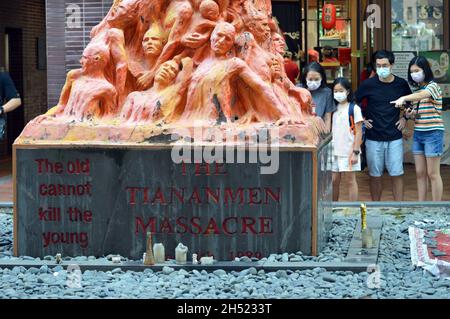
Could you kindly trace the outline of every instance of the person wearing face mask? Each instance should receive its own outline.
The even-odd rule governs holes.
[[[395,61],[395,57],[393,53],[382,49],[374,54],[374,61],[377,75],[362,82],[355,94],[356,101],[359,105],[364,99],[367,99],[367,106],[364,113],[365,119],[364,125],[366,129],[366,155],[370,178],[370,188],[371,196],[373,201],[380,201],[382,193],[382,177],[386,168],[391,177],[393,196],[395,201],[402,201],[404,193],[403,190],[403,138],[402,131],[405,127],[406,123],[406,119],[401,116],[400,109],[392,107],[390,102],[399,98],[405,95],[411,94],[411,90],[406,80],[392,74],[392,68]]]
[[[337,110],[333,113],[332,120],[332,133],[333,159],[332,163],[333,195],[333,201],[338,201],[340,192],[340,183],[342,178],[346,178],[348,183],[349,197],[350,201],[358,201],[358,185],[356,179],[356,172],[361,170],[361,157],[362,127],[363,119],[360,107],[353,102],[353,95],[350,82],[344,78],[337,78],[333,85],[334,99],[337,103]]]
[[[442,90],[438,84],[434,81],[433,74],[428,60],[425,57],[419,56],[411,60],[409,66],[408,79],[411,85],[416,89],[415,93],[409,95],[403,96],[392,102],[396,108],[400,108],[407,102],[416,102],[413,108],[408,108],[406,112],[406,117],[415,119],[414,133],[412,151],[414,156],[415,162],[419,201],[425,201],[427,196],[427,190],[428,178],[431,182],[432,197],[433,201],[441,201],[443,190],[443,184],[440,172],[440,161],[443,153],[444,135],[444,122],[442,118]]]
[[[336,106],[333,100],[333,94],[331,90],[327,85],[327,81],[325,72],[323,68],[320,64],[316,62],[312,62],[305,67],[303,71],[301,82],[298,86],[305,88],[309,90],[312,96],[315,107],[315,112],[317,116],[322,118],[326,125],[328,132],[331,130],[331,117],[332,113],[336,110]]]

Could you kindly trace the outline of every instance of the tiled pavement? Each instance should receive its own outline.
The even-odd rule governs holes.
[[[417,201],[417,189],[415,169],[414,165],[410,164],[405,164],[404,167],[405,172],[404,181],[404,188],[405,192],[404,197],[404,201]],[[369,176],[366,168],[364,172],[357,173],[357,180],[359,188],[359,201],[371,201],[369,186]],[[442,165],[441,168],[441,172],[444,188],[443,201],[450,201],[450,166]],[[391,181],[389,176],[386,173],[383,177],[383,186],[382,201],[394,201],[392,193]],[[341,183],[341,188],[340,201],[348,201],[348,192],[346,186]],[[429,188],[427,200],[431,201],[431,188]]]
[[[13,202],[13,186],[11,173],[12,169],[11,159],[0,160],[0,202]],[[414,165],[408,164],[405,167],[405,176],[404,180],[405,190],[405,201],[417,201],[417,192],[416,179]],[[359,200],[362,201],[370,201],[369,182],[367,171],[356,174],[360,191]],[[441,166],[441,170],[444,186],[444,193],[443,200],[450,201],[450,166]],[[389,176],[383,176],[383,190],[382,201],[393,201]],[[340,201],[348,201],[348,194],[345,183],[342,183]],[[431,194],[429,191],[428,200],[431,200]]]
[[[0,160],[0,202],[12,202],[13,200],[13,194],[12,171],[12,166],[11,159],[6,159],[4,160]]]

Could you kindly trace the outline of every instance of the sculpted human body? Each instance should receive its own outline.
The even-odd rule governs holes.
[[[182,69],[180,72],[180,66],[177,62],[172,60],[164,63],[158,70],[155,77],[154,85],[149,90],[142,92],[134,92],[129,95],[126,101],[121,114],[121,119],[132,123],[139,122],[156,122],[162,120],[169,122],[179,117],[182,111],[180,104],[184,99],[186,90],[192,73],[193,66],[192,59],[185,57],[182,61]]]
[[[308,133],[311,121],[311,95],[307,90],[295,87],[287,77],[283,65],[284,38],[273,30],[278,30],[272,18],[270,0],[116,0],[107,15],[91,32],[92,39],[84,51],[81,61],[82,68],[69,72],[58,105],[30,123],[29,134],[41,139],[47,136],[61,138],[75,126],[75,135],[90,138],[109,138],[115,141],[143,138],[147,140],[151,134],[157,134],[191,127],[198,124],[209,127],[225,123],[219,127],[231,131],[248,130],[253,131],[263,127],[284,126],[284,133],[307,139],[318,132]],[[86,125],[77,126],[80,121]]]
[[[37,119],[39,121],[46,119],[50,116],[61,116],[73,118],[79,121],[87,120],[95,118],[110,117],[115,115],[117,111],[117,107],[116,102],[117,92],[115,88],[104,76],[104,70],[109,62],[109,51],[103,46],[94,44],[90,44],[84,51],[80,61],[82,68],[70,71],[67,76],[66,82],[63,88],[58,105],[47,114]]]
[[[149,88],[152,84],[157,67],[167,61],[173,58],[176,54],[176,52],[180,45],[182,36],[186,31],[190,21],[194,12],[193,6],[189,0],[171,0],[165,12],[164,18],[162,20],[162,26],[168,35],[168,40],[156,62],[154,67],[149,71],[140,76],[137,82],[138,88],[143,89]]]
[[[188,98],[182,119],[187,120],[219,120],[220,118],[229,122],[244,115],[248,112],[253,113],[256,118],[262,122],[280,118],[279,104],[269,85],[265,83],[248,67],[244,61],[233,56],[232,52],[235,38],[235,29],[231,24],[223,22],[216,26],[211,37],[211,46],[212,54],[198,66],[192,77],[188,92]],[[232,99],[236,89],[233,80],[238,78],[248,86],[252,94],[258,96],[259,100],[259,104],[247,105],[247,109],[240,109],[233,106]]]
[[[303,114],[312,115],[312,97],[310,93],[307,89],[296,87],[289,79],[286,73],[284,66],[283,56],[285,52],[286,43],[282,35],[276,32],[272,32],[272,42],[274,57],[279,62],[281,75],[277,78],[283,82],[282,86],[285,92],[289,95],[291,99],[295,99],[300,107]]]

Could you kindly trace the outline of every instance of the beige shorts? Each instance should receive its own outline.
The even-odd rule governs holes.
[[[358,159],[358,163],[351,166],[350,165],[349,157],[345,156],[333,156],[332,169],[333,172],[354,172],[361,171],[361,159],[359,154]]]

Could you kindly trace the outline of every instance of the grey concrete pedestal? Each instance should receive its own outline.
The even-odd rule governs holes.
[[[14,145],[14,183],[15,199],[14,254],[40,257],[61,253],[65,256],[117,254],[139,260],[145,250],[146,232],[153,231],[153,241],[165,244],[167,257],[174,257],[175,246],[180,242],[189,247],[189,254],[210,255],[224,261],[243,256],[262,258],[271,253],[295,252],[301,251],[305,254],[317,254],[325,244],[331,215],[331,172],[328,163],[329,139],[316,148],[284,147],[280,149],[280,170],[274,175],[260,175],[260,163],[211,165],[209,172],[192,164],[174,164],[171,158],[171,148],[167,145],[137,145],[131,146],[109,145],[82,146],[64,145]]]

